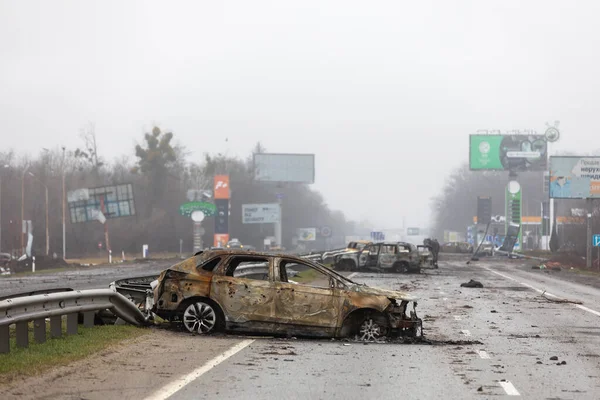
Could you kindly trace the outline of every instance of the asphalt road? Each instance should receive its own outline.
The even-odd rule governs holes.
[[[421,298],[417,309],[424,320],[424,329],[428,344],[370,344],[333,340],[298,340],[231,336],[217,337],[196,337],[180,332],[157,331],[142,343],[97,357],[35,382],[26,381],[7,391],[8,398],[103,399],[117,396],[122,399],[230,399],[245,398],[268,399],[363,399],[367,398],[448,399],[481,399],[515,397],[534,399],[598,399],[600,394],[600,290],[586,284],[565,281],[539,271],[529,271],[513,262],[486,259],[470,265],[454,258],[450,261],[441,261],[439,270],[426,270],[422,275],[356,274],[353,279],[373,286],[409,290]],[[460,283],[478,279],[485,288],[462,288]],[[560,298],[582,301],[583,305],[556,302]]]
[[[111,266],[80,268],[61,272],[45,273],[41,271],[34,275],[16,277],[4,276],[0,277],[0,296],[15,294],[44,289],[62,288],[85,289],[107,288],[110,283],[115,280],[139,276],[157,274],[169,266],[177,262],[177,260],[153,260],[148,262],[138,263],[116,264]]]
[[[410,286],[422,299],[419,306],[428,338],[433,340],[433,345],[365,344],[330,341],[257,340],[212,369],[208,370],[172,395],[171,399],[259,398],[264,399],[295,398],[338,398],[342,399],[389,398],[427,399],[452,398],[462,399],[518,396],[539,399],[592,399],[600,397],[600,312],[598,290],[560,281],[537,282],[534,274],[518,271],[499,260],[478,263],[468,266],[463,262],[444,263],[439,271],[430,270],[423,276],[405,276],[373,274],[360,274],[353,279],[373,285],[396,289]],[[583,301],[589,310],[578,308],[574,304],[554,303],[541,297],[536,289]],[[461,288],[459,284],[470,279],[479,280],[486,286],[482,289]],[[479,341],[483,344],[453,344],[443,341]]]

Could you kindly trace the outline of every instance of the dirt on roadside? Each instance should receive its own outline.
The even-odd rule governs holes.
[[[123,342],[70,365],[56,368],[39,376],[17,379],[9,384],[0,387],[3,399],[71,399],[75,398],[96,399],[118,398],[122,400],[129,399],[139,399],[151,394],[172,380],[186,374],[236,344],[240,339],[234,336],[199,336],[173,330],[155,329],[151,334]]]

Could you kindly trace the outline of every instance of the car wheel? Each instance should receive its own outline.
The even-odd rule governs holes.
[[[394,272],[399,273],[407,273],[409,269],[408,263],[405,262],[402,262],[394,264],[393,269]]]
[[[386,321],[384,316],[379,316],[367,315],[359,326],[358,329],[357,339],[361,341],[369,342],[373,341],[377,341],[386,338],[389,330],[387,321]]]
[[[339,264],[339,266],[340,270],[347,271],[351,271],[356,269],[356,267],[355,263],[351,260],[342,260]]]
[[[200,334],[209,334],[218,330],[221,327],[220,314],[214,306],[204,301],[198,300],[191,303],[186,307],[182,318],[183,324],[187,331]]]

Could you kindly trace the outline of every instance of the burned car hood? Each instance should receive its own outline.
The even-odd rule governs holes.
[[[355,284],[350,290],[355,292],[362,293],[370,295],[383,296],[390,298],[409,301],[415,301],[419,299],[405,292],[384,289],[371,287],[364,285]]]

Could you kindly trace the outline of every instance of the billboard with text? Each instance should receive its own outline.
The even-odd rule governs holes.
[[[470,135],[470,139],[469,150],[470,148],[469,165],[471,170],[524,171],[542,171],[547,169],[547,143],[544,135],[488,135],[477,134]]]
[[[565,199],[589,199],[600,198],[600,156],[585,157],[577,156],[552,156],[550,160],[549,192],[550,198]]]

